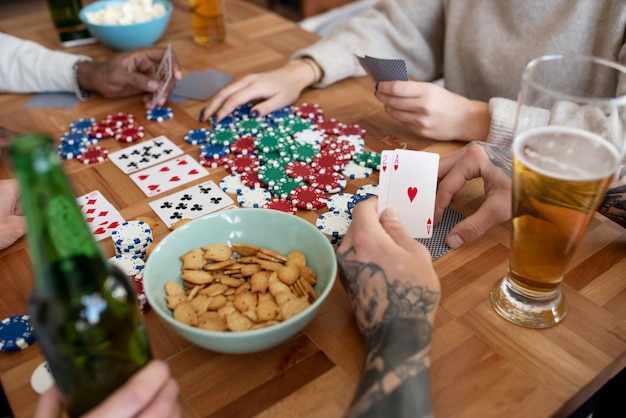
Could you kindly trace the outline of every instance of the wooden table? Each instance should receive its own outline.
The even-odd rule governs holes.
[[[567,416],[626,365],[626,232],[598,214],[593,221],[562,287],[571,307],[565,323],[548,330],[523,329],[500,318],[490,306],[487,295],[492,284],[505,273],[509,254],[510,225],[506,223],[490,229],[483,237],[434,261],[442,283],[442,299],[435,326],[432,354],[432,381],[435,413],[439,417],[534,417]],[[254,355],[225,355],[201,349],[173,334],[152,311],[145,315],[155,356],[167,360],[181,387],[181,398],[185,416],[192,417],[293,417],[340,417],[346,412],[358,383],[364,347],[339,281],[317,317],[299,335],[280,346]],[[226,44],[204,49],[193,44],[184,0],[177,0],[172,20],[159,45],[171,43],[186,72],[212,68],[236,75],[273,68],[283,63],[293,51],[314,41],[317,36],[301,31],[297,25],[245,2],[227,0],[228,27]],[[73,120],[87,116],[101,118],[115,111],[131,112],[147,131],[146,138],[167,135],[191,155],[197,157],[198,149],[181,140],[188,130],[203,126],[196,118],[204,103],[193,101],[173,105],[175,118],[163,123],[147,122],[139,97],[116,100],[92,98],[71,109],[24,109],[31,95],[0,95],[0,126],[23,132],[43,130],[58,138]],[[456,143],[434,143],[418,138],[386,116],[373,94],[374,86],[368,78],[347,80],[324,90],[307,90],[300,100],[320,104],[327,116],[349,123],[358,123],[367,129],[367,148],[377,151],[392,148],[426,149],[443,155],[461,146]],[[73,160],[63,163],[78,196],[99,189],[127,219],[145,215],[158,219],[147,204],[150,200],[109,161],[90,167]],[[0,252],[0,318],[25,313],[28,295],[34,282],[25,239]],[[43,360],[36,345],[18,353],[0,353],[0,379],[17,417],[31,417],[38,397],[28,384],[32,372]],[[0,21],[0,30],[58,48],[47,10],[34,10],[32,15]],[[480,181],[472,181],[457,197],[451,207],[468,216],[480,205],[483,195]],[[72,49],[99,59],[111,55],[110,49],[98,44]],[[345,191],[352,193],[364,183],[377,182],[375,178],[352,181]],[[6,161],[0,162],[0,179],[12,176]],[[222,168],[211,170],[210,180],[219,181],[226,173]],[[312,222],[325,210],[298,213]],[[157,240],[169,232],[161,223],[153,229]],[[102,247],[107,256],[115,254],[110,240],[103,240]],[[112,140],[102,142],[112,151],[123,146]]]

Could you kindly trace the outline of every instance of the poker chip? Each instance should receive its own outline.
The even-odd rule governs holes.
[[[356,151],[355,145],[351,142],[344,139],[338,139],[336,140],[328,141],[322,147],[323,151],[325,151],[335,155],[342,160],[347,160],[351,159]]]
[[[220,181],[220,187],[225,193],[234,194],[238,194],[244,189],[248,188],[241,180],[241,175],[238,173],[234,173],[223,177]]]
[[[219,158],[200,157],[198,161],[203,167],[216,168],[223,166],[227,163],[231,156],[227,155],[226,156]]]
[[[295,160],[307,163],[311,163],[315,157],[319,154],[320,150],[319,146],[313,144],[307,143],[300,143],[294,142],[289,148],[292,158]]]
[[[354,194],[348,193],[338,193],[332,195],[328,197],[326,205],[330,211],[337,211],[350,212],[348,206],[349,202],[351,202]]]
[[[330,171],[338,171],[342,168],[343,164],[336,154],[330,153],[326,151],[322,151],[312,159],[311,163],[311,167],[316,171],[322,173]]]
[[[310,182],[310,186],[314,188],[322,190],[328,193],[335,193],[339,192],[343,190],[347,184],[347,179],[339,173],[332,171],[327,171],[325,172],[318,172],[314,174]]]
[[[294,114],[302,118],[313,120],[317,120],[323,118],[323,111],[321,107],[317,104],[311,103],[303,103],[296,106],[293,111]]]
[[[305,129],[294,134],[294,140],[299,143],[304,144],[309,144],[315,146],[319,151],[321,143],[328,137],[325,133],[319,130],[311,129]]]
[[[52,375],[49,365],[47,361],[43,361],[33,372],[30,379],[30,383],[33,390],[40,395],[46,392],[55,382]]]
[[[100,139],[113,137],[117,129],[116,125],[114,123],[106,121],[95,122],[95,124],[84,130],[90,137]]]
[[[242,190],[238,193],[238,202],[241,207],[248,208],[263,208],[272,198],[271,194],[268,190],[261,188],[249,188]]]
[[[92,118],[80,118],[70,123],[69,128],[71,132],[80,132],[84,131],[92,126],[96,123],[96,119]]]
[[[108,260],[109,262],[117,267],[125,274],[129,277],[136,276],[143,276],[143,269],[145,268],[145,264],[144,260],[136,256],[127,254],[119,254],[112,257]]]
[[[278,150],[281,145],[285,142],[285,139],[281,136],[274,130],[265,130],[257,135],[254,139],[254,144],[256,149],[262,152],[266,153]]]
[[[260,164],[259,157],[255,155],[247,154],[249,155],[240,154],[242,155],[236,155],[228,159],[224,166],[228,172],[233,173],[240,173],[253,170],[258,170]]]
[[[267,120],[273,122],[279,121],[287,117],[293,113],[293,108],[290,106],[286,106],[282,108],[269,113],[266,117]]]
[[[87,148],[86,144],[82,143],[70,144],[62,143],[57,147],[57,151],[60,157],[65,160],[72,159],[76,158],[84,152]]]
[[[128,126],[134,124],[134,117],[132,114],[124,112],[119,112],[117,113],[108,115],[105,120],[112,123],[118,128]]]
[[[258,177],[262,182],[270,187],[272,187],[278,182],[284,179],[287,175],[285,171],[282,166],[278,163],[274,162],[275,163],[269,163],[263,166],[260,166],[258,170]]]
[[[368,167],[376,170],[380,170],[380,153],[375,152],[371,151],[362,151],[354,154],[352,160],[356,163],[362,166]]]
[[[351,160],[345,165],[345,166],[341,168],[341,173],[346,177],[352,179],[360,179],[369,177],[373,173],[373,169],[365,166],[362,166]]]
[[[363,186],[362,186],[357,189],[356,194],[364,195],[371,194],[378,195],[379,185],[377,184],[368,184]]]
[[[243,104],[238,106],[232,113],[235,117],[239,118],[248,117],[250,116],[250,112],[254,104],[248,103],[247,104]]]
[[[308,120],[293,114],[289,116],[284,118],[277,122],[278,129],[287,135],[292,136],[301,131],[312,128],[313,123]]]
[[[355,149],[353,153],[358,153],[362,152],[365,146],[365,141],[361,136],[357,135],[340,135],[335,139],[338,141],[345,141],[349,142],[353,144]]]
[[[298,187],[305,185],[306,183],[296,179],[289,177],[287,177],[274,185],[272,189],[272,193],[277,196],[283,199],[288,199],[292,190]]]
[[[146,254],[146,249],[149,244],[153,242],[152,232],[148,224],[142,221],[127,221],[122,223],[111,232],[111,237],[116,251],[116,255],[134,255],[144,259]]]
[[[208,139],[210,143],[224,146],[228,146],[232,143],[236,141],[239,137],[238,133],[233,130],[229,129],[217,129],[209,132],[209,137]]]
[[[366,130],[359,125],[357,124],[349,124],[341,127],[340,132],[338,135],[357,135],[361,137],[362,138],[364,138],[366,134]]]
[[[341,122],[336,119],[332,118],[330,119],[326,119],[317,121],[315,125],[317,129],[329,135],[333,134],[338,135],[341,133],[342,129],[346,126]]]
[[[259,118],[254,118],[244,117],[235,124],[235,128],[240,134],[245,135],[247,134],[256,135],[266,128],[266,125],[263,119]]]
[[[288,200],[281,198],[274,198],[265,204],[263,208],[269,209],[276,210],[288,213],[295,214],[297,213],[297,208]]]
[[[238,138],[229,146],[231,151],[235,154],[251,154],[256,151],[255,140],[254,136],[250,135],[243,135]]]
[[[256,171],[247,171],[240,174],[241,183],[247,187],[252,188],[267,187],[267,185],[262,182],[259,177],[259,173]]]
[[[337,237],[345,235],[351,222],[351,217],[347,212],[341,211],[329,211],[319,216],[316,221],[316,227],[328,237]]]
[[[238,120],[237,116],[232,115],[228,115],[218,122],[214,120],[209,120],[212,125],[213,129],[230,129],[234,128],[236,123]]]
[[[135,142],[144,137],[145,130],[143,126],[130,124],[119,128],[115,135],[115,140],[119,142],[123,142],[128,143]]]
[[[90,144],[92,139],[83,131],[74,131],[63,134],[60,138],[62,144],[72,145],[79,144]]]
[[[301,209],[314,210],[323,207],[327,201],[326,195],[324,191],[304,185],[294,188],[289,195],[289,199],[296,208]]]
[[[151,109],[146,110],[146,117],[149,121],[158,122],[163,122],[168,120],[172,118],[174,114],[172,108],[168,107],[158,107]]]
[[[359,203],[364,200],[366,200],[376,195],[371,193],[367,193],[365,194],[357,194],[353,195],[352,199],[349,201],[347,206],[348,208],[348,213],[351,213],[354,207]]]
[[[107,158],[108,154],[108,150],[102,147],[98,146],[94,146],[88,148],[75,158],[86,165],[98,163],[103,161]]]
[[[200,157],[204,157],[214,159],[218,159],[227,156],[230,152],[230,146],[224,146],[207,143],[201,145],[199,153]]]
[[[300,161],[294,161],[286,164],[285,167],[285,171],[288,176],[300,181],[304,181],[309,182],[313,177],[314,173],[315,173],[313,169],[308,163]]]
[[[0,321],[0,351],[13,352],[22,350],[28,347],[35,341],[35,337],[29,315],[15,315]]]
[[[184,137],[184,141],[192,145],[199,145],[204,144],[208,142],[209,138],[210,131],[205,128],[200,128],[196,129],[193,129],[187,132]]]

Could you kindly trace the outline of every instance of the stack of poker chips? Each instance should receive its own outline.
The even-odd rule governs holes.
[[[149,311],[151,308],[147,300],[143,286],[143,270],[145,266],[144,260],[135,255],[125,254],[119,254],[110,258],[108,261],[118,267],[123,273],[127,275],[134,285],[140,310],[145,313]]]
[[[153,242],[152,231],[148,224],[142,221],[125,221],[112,231],[111,235],[117,255],[128,255],[135,256],[143,260],[146,258],[146,251],[149,244]]]

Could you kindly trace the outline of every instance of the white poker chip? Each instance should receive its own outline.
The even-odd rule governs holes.
[[[365,195],[371,194],[378,195],[379,193],[379,185],[377,184],[369,184],[362,186],[357,190],[356,194]]]
[[[351,222],[351,216],[347,213],[343,211],[329,211],[319,216],[316,221],[316,227],[328,237],[337,237],[345,235]]]
[[[145,265],[144,260],[137,256],[129,253],[123,253],[110,258],[108,261],[116,266],[129,277],[136,276],[142,276]]]
[[[350,179],[361,179],[369,177],[373,173],[373,169],[368,167],[362,166],[358,164],[351,160],[341,169],[341,174]]]
[[[361,136],[357,135],[340,135],[336,137],[337,142],[342,140],[347,141],[353,144],[354,146],[354,153],[357,153],[362,152],[365,146],[365,141]]]
[[[220,187],[225,193],[232,194],[239,194],[243,190],[250,188],[244,184],[241,180],[241,174],[237,173],[233,173],[224,177],[220,181]]]
[[[128,250],[140,248],[145,248],[152,240],[152,232],[148,224],[142,221],[125,221],[112,231],[111,237],[117,249]]]
[[[248,208],[263,208],[267,203],[271,201],[272,195],[268,190],[261,188],[247,188],[247,190],[242,190],[238,195],[238,202],[241,207]]]
[[[30,379],[30,383],[33,390],[40,395],[46,392],[54,383],[54,379],[52,375],[51,370],[47,361],[43,361],[33,372]]]
[[[330,211],[340,211],[349,212],[348,207],[348,203],[352,200],[353,194],[349,193],[340,193],[329,196],[326,205]]]
[[[295,133],[293,137],[296,142],[309,144],[315,146],[319,147],[319,146],[327,135],[323,132],[318,130],[312,129],[306,129]]]

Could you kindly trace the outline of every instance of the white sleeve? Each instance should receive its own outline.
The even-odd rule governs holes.
[[[23,93],[46,92],[74,92],[74,84],[72,66],[79,59],[90,59],[87,57],[48,49],[34,42],[17,38],[8,34],[0,33],[0,92]]]

